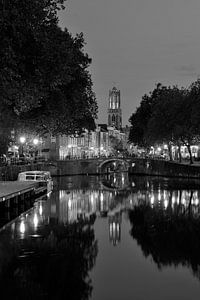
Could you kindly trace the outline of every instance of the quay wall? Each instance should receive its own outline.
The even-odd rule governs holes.
[[[200,165],[180,164],[181,163],[172,162],[164,160],[144,159],[138,159],[132,158],[129,162],[129,170],[128,170],[130,174],[135,174],[153,176],[179,177],[194,178],[200,178]],[[92,174],[96,175],[100,173],[99,165],[101,164],[102,160],[94,159],[89,159],[85,160],[75,160],[61,161],[57,161],[57,175],[71,175],[88,174]]]
[[[97,175],[101,172],[99,167],[103,160],[101,159],[87,159],[85,160],[74,160],[58,161],[50,164],[46,163],[33,164],[27,165],[15,165],[0,167],[0,181],[17,180],[18,173],[25,171],[34,170],[43,170],[50,171],[52,176],[77,175],[82,175],[89,174]],[[200,178],[200,165],[183,164],[161,160],[146,159],[142,159],[130,158],[129,161],[129,173],[132,174],[159,176],[174,177]]]
[[[130,174],[135,174],[159,176],[174,177],[196,178],[200,178],[200,165],[190,165],[189,163],[185,164],[181,164],[179,163],[162,160],[144,159],[133,159],[130,166],[129,171]]]
[[[57,175],[80,175],[91,174],[95,175],[98,174],[98,167],[100,163],[100,160],[96,159],[84,159],[82,160],[71,160],[61,161],[57,161]]]

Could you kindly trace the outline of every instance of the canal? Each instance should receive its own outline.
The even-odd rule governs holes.
[[[94,176],[85,176],[59,177],[54,179],[54,189],[52,193],[39,199],[23,209],[24,213],[17,208],[17,214],[21,214],[16,218],[16,208],[11,209],[15,211],[5,211],[0,213],[0,289],[2,299],[26,299],[115,300],[138,300],[199,299],[200,290],[200,186],[197,180],[190,181],[186,180],[151,177],[129,177],[127,173],[113,173],[102,177]]]

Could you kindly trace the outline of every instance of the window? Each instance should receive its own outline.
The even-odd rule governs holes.
[[[27,175],[26,178],[26,180],[34,180],[35,179],[34,175]]]

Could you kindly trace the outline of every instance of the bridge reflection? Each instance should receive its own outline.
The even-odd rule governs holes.
[[[112,191],[113,190],[124,190],[129,188],[130,184],[129,176],[127,172],[117,173],[114,172],[114,173],[103,175],[100,177],[102,188],[104,188]]]

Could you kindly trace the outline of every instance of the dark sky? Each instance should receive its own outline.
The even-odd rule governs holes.
[[[192,82],[196,80],[200,73],[200,0],[195,0],[77,0],[68,0],[66,4],[66,9],[60,15],[60,25],[67,28],[74,35],[83,31],[86,43],[85,50],[93,60],[90,70],[99,107],[99,123],[107,122],[108,92],[114,85],[121,90],[121,97],[123,116],[123,125],[129,124],[128,120],[131,115],[139,104],[143,95],[153,90],[156,83],[160,82],[167,85],[189,86]]]

